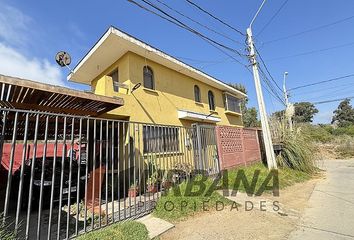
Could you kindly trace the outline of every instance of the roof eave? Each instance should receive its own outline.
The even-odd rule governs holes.
[[[101,37],[85,55],[77,64],[69,74],[68,73],[67,80],[69,81],[81,83],[86,84],[90,84],[90,82],[78,81],[73,80],[77,71],[103,43],[110,35],[110,34],[114,34],[127,40],[146,50],[155,54],[171,62],[180,66],[188,71],[192,71],[196,74],[213,82],[217,85],[219,85],[219,89],[223,91],[227,91],[239,96],[239,97],[244,98],[248,96],[246,94],[228,85],[220,80],[213,77],[208,74],[185,63],[162,51],[148,44],[143,41],[136,38],[112,26],[111,25],[108,29]]]

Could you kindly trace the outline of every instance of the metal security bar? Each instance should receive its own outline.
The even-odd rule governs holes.
[[[219,172],[219,164],[216,146],[215,131],[214,126],[195,125],[188,127],[148,124],[117,120],[18,110],[0,108],[0,154],[1,158],[0,173],[0,213],[3,213],[0,224],[15,232],[19,239],[69,239],[83,233],[92,231],[116,222],[139,217],[152,211],[162,192],[193,174],[194,170],[201,171],[205,174],[215,174]]]

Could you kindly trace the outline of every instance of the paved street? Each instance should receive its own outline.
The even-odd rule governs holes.
[[[293,240],[314,239],[354,239],[354,160],[332,160],[324,162],[323,167],[327,172],[327,178],[317,184],[309,200],[309,207],[306,209],[297,229],[290,234],[289,239]]]

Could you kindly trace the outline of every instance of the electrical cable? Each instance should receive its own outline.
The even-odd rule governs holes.
[[[226,46],[202,34],[195,30],[176,18],[170,15],[152,3],[147,0],[141,0],[145,3],[151,7],[152,7],[163,14],[163,15],[160,14],[140,4],[133,0],[126,0],[134,4],[140,8],[153,14],[169,22],[174,24],[179,27],[189,31],[200,37],[205,41],[213,46],[243,66],[252,74],[252,73],[248,67],[233,56],[223,50],[223,48],[238,54],[240,57],[247,56],[240,53],[236,50]],[[268,92],[276,99],[281,103],[285,106],[285,104],[272,85],[269,81],[266,76],[264,76],[263,81],[265,82],[269,89],[271,89],[270,91],[266,88],[265,88],[267,92]],[[265,75],[264,72],[262,71],[263,75]]]
[[[284,105],[286,105],[283,99],[278,93],[274,87],[271,83],[268,78],[264,72],[261,67],[259,67],[259,71],[261,74],[261,78],[269,89],[273,94],[272,95],[280,102]]]
[[[258,33],[259,34],[256,34],[257,37],[266,29],[275,18],[284,7],[288,2],[290,0],[285,0],[278,10],[276,12],[264,26]]]
[[[232,26],[219,18],[209,12],[195,3],[193,3],[193,2],[189,0],[184,0],[196,8],[208,15],[219,22],[233,30],[238,33],[242,35],[243,36],[247,36],[244,33],[237,29]]]
[[[282,90],[278,84],[273,77],[263,59],[260,53],[256,47],[254,43],[254,47],[256,51],[256,52],[258,55],[261,61],[267,72],[278,89],[282,92]]]
[[[223,33],[217,31],[207,26],[192,18],[173,8],[167,4],[159,0],[155,0],[166,7],[172,11],[173,11],[181,16],[182,16],[197,24],[202,27],[208,30],[233,42],[241,45],[244,46],[241,42],[237,41]]]
[[[336,92],[342,90],[346,90],[351,88],[349,87],[354,87],[353,83],[349,83],[347,84],[343,84],[334,86],[330,86],[325,88],[319,88],[315,89],[316,93],[319,92],[331,91],[330,94],[332,94]],[[296,94],[296,96],[305,96],[310,94],[313,95],[314,93],[314,89],[307,91],[302,91]],[[335,91],[333,93],[333,90],[337,90]],[[352,91],[354,91],[353,89]]]
[[[225,58],[217,60],[205,60],[197,59],[186,57],[178,56],[174,56],[178,59],[183,59],[197,64],[212,63],[218,63],[222,61],[224,61],[230,58]]]
[[[348,21],[354,18],[354,14],[353,16],[348,17],[338,20],[334,22],[322,25],[302,31],[292,34],[282,37],[264,42],[263,41],[263,46],[272,43],[277,42],[283,40],[285,40],[305,34],[315,31],[332,26],[343,22]]]
[[[315,100],[319,101],[320,99],[327,98],[331,96],[335,97],[336,96],[341,96],[353,93],[353,90],[351,89],[347,90],[349,89],[339,89],[341,90],[333,91],[333,94],[323,94],[313,97],[309,98],[308,97],[306,101],[311,101]]]
[[[301,56],[314,54],[322,52],[331,50],[340,48],[354,45],[354,42],[350,42],[350,43],[343,44],[341,45],[337,45],[335,46],[322,49],[314,50],[307,52],[305,52],[297,54],[287,56],[279,57],[267,60],[268,62],[271,61],[283,60],[284,59],[292,58]]]
[[[243,54],[242,54],[237,50],[230,47],[224,45],[204,35],[185,24],[176,18],[170,15],[150,2],[146,0],[142,0],[143,2],[152,7],[163,14],[163,15],[160,14],[140,4],[133,0],[126,0],[128,1],[143,9],[160,17],[169,22],[174,24],[179,27],[189,31],[198,36],[221,51],[225,54],[234,59],[234,60],[242,65],[245,65],[231,55],[220,49],[221,48],[223,48],[237,54],[241,57],[247,56]]]
[[[334,102],[341,101],[348,99],[353,99],[354,97],[354,96],[350,96],[348,97],[336,99],[327,100],[315,102],[312,102],[312,104],[317,105],[321,104]]]
[[[308,84],[302,85],[292,88],[288,89],[288,91],[292,91],[303,88],[317,85],[325,83],[339,80],[351,77],[354,77],[354,74],[351,74],[343,76],[330,79],[322,81],[320,81]]]

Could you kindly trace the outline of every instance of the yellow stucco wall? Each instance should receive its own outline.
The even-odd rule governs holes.
[[[216,124],[221,125],[242,125],[241,116],[225,114],[224,98],[222,91],[194,79],[183,74],[183,70],[179,72],[170,69],[136,54],[129,51],[116,62],[95,79],[92,82],[92,88],[96,94],[114,97],[115,96],[124,98],[124,106],[111,111],[107,114],[112,118],[120,119],[129,117],[130,121],[171,125],[182,126],[189,126],[193,121],[179,120],[177,110],[186,110],[206,114],[210,114],[208,102],[208,91],[210,90],[214,93],[216,112],[213,116],[221,118],[221,121]],[[113,86],[111,78],[106,75],[112,72],[115,68],[119,68],[119,82],[124,84],[131,89],[136,83],[141,83],[142,86],[131,94],[129,90],[121,88],[119,93],[113,91]],[[153,70],[155,83],[155,90],[153,91],[143,87],[143,68],[146,64]],[[201,93],[201,103],[194,102],[194,85],[198,85]]]

